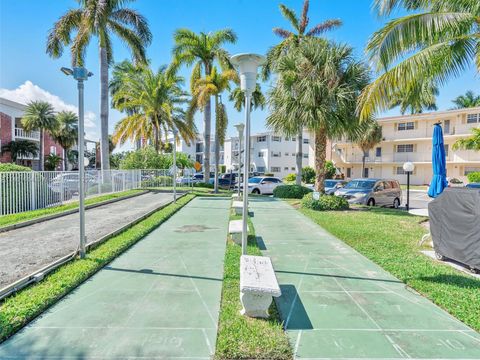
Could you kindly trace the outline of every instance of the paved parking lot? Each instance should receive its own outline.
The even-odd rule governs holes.
[[[428,208],[428,203],[433,199],[429,197],[428,196],[426,191],[415,190],[411,190],[410,193],[410,208],[414,208],[419,209]],[[406,206],[407,195],[407,191],[403,189],[402,195],[403,199],[402,206]]]

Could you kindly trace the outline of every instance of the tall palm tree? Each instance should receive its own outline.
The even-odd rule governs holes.
[[[73,112],[69,111],[62,111],[56,115],[58,126],[52,133],[53,137],[56,142],[62,146],[63,150],[64,170],[67,171],[68,160],[67,151],[78,141],[78,119],[77,115]]]
[[[226,130],[228,123],[228,118],[224,104],[221,101],[221,94],[225,91],[230,90],[230,81],[238,82],[238,76],[236,71],[232,70],[226,70],[220,73],[214,65],[211,74],[199,79],[195,82],[190,107],[187,113],[193,123],[193,116],[196,108],[201,108],[205,107],[206,103],[210,101],[211,96],[214,96],[215,112],[215,143],[214,154],[215,158],[214,185],[214,192],[218,193],[218,179],[220,155],[220,147],[224,142],[226,134]]]
[[[452,101],[455,105],[455,109],[467,108],[480,106],[480,95],[475,95],[472,91],[468,91],[463,95],[461,95],[456,98]]]
[[[421,113],[425,110],[437,110],[436,101],[436,97],[439,94],[438,87],[430,83],[431,84],[424,82],[412,84],[408,88],[401,89],[399,93],[395,94],[392,98],[390,107],[393,108],[399,106],[401,114],[404,115],[407,111],[411,114],[417,114]]]
[[[40,160],[40,170],[44,170],[44,149],[45,133],[52,133],[56,129],[58,125],[53,106],[47,102],[43,101],[33,101],[28,103],[21,121],[23,126],[26,131],[39,130],[40,134],[39,154]]]
[[[269,50],[265,64],[262,69],[262,74],[265,80],[268,78],[275,63],[283,53],[290,51],[295,51],[295,48],[300,44],[303,39],[314,38],[319,36],[342,25],[341,19],[330,19],[320,23],[307,30],[309,23],[308,11],[309,9],[309,0],[304,0],[302,11],[300,17],[291,9],[280,3],[280,10],[284,18],[289,21],[294,31],[276,27],[272,31],[283,40],[280,43]],[[290,130],[293,125],[286,122],[294,121],[295,133],[297,137],[296,166],[296,181],[297,185],[301,184],[302,165],[303,157],[303,124],[299,121],[301,117],[294,117],[290,116],[284,118],[285,124],[285,130],[283,130],[281,125],[277,122],[276,130],[287,135],[292,135]]]
[[[346,135],[351,137],[356,136],[362,130],[355,112],[358,94],[369,81],[368,70],[364,64],[355,60],[352,55],[352,49],[345,45],[339,45],[320,39],[307,39],[298,46],[297,51],[288,53],[280,58],[275,68],[278,75],[277,81],[270,93],[269,103],[272,116],[278,111],[282,114],[295,114],[301,117],[301,121],[307,129],[315,135],[314,145],[316,178],[315,185],[316,191],[324,191],[325,169],[327,138],[334,138]],[[296,94],[292,95],[291,84],[295,84]]]
[[[402,7],[413,13],[390,21],[382,28],[374,33],[369,41],[366,49],[370,59],[380,73],[377,79],[364,89],[359,102],[358,110],[361,117],[365,118],[376,112],[387,110],[390,106],[390,101],[393,96],[417,83],[426,81],[438,86],[445,85],[450,78],[457,77],[473,63],[477,71],[480,72],[480,29],[478,23],[480,16],[480,3],[476,0],[375,0],[374,5],[380,15],[388,16],[395,10]]]
[[[189,141],[195,138],[196,130],[193,122],[188,121],[181,107],[187,100],[187,94],[182,90],[183,78],[177,75],[174,70],[168,70],[166,66],[160,67],[156,73],[145,65],[140,72],[126,77],[114,95],[113,100],[118,110],[123,111],[136,108],[135,112],[130,113],[117,123],[113,138],[114,143],[122,144],[128,140],[137,141],[141,139],[150,139],[154,144],[156,150],[160,152],[163,136],[165,142],[169,131],[176,128],[185,141]]]
[[[376,145],[382,141],[382,129],[380,125],[375,121],[371,120],[362,125],[362,130],[354,140],[359,147],[362,151],[362,176],[365,177],[365,166],[366,158],[370,150]]]
[[[136,62],[145,62],[145,48],[151,41],[152,36],[145,18],[134,10],[124,7],[125,3],[132,0],[79,0],[80,8],[70,10],[57,21],[49,32],[46,50],[49,55],[58,59],[62,54],[65,46],[71,46],[72,66],[83,66],[86,50],[93,36],[97,37],[100,62],[100,108],[101,130],[101,164],[102,170],[109,170],[108,133],[108,113],[109,109],[108,98],[108,67],[113,61],[112,35],[119,37],[127,46],[131,52]]]
[[[178,29],[174,34],[174,38],[175,44],[173,49],[174,59],[174,66],[177,67],[182,64],[190,65],[194,65],[192,72],[190,81],[191,93],[194,93],[194,86],[197,80],[206,76],[211,75],[215,61],[219,63],[222,69],[232,68],[229,59],[229,53],[222,47],[228,43],[235,43],[237,39],[236,34],[230,29],[221,30],[210,33],[205,33],[201,32],[197,34],[188,29]],[[204,161],[203,165],[205,182],[208,182],[210,175],[210,151],[211,129],[211,103],[210,98],[207,98],[205,104],[201,109],[204,114],[203,118],[204,124]]]
[[[455,142],[453,148],[453,150],[457,150],[462,149],[469,150],[480,151],[480,127],[478,128],[473,128],[471,129],[473,134],[470,136],[464,139],[460,139]]]
[[[20,157],[26,157],[30,156],[35,157],[38,153],[39,149],[38,145],[34,142],[26,140],[13,140],[8,143],[2,146],[1,151],[2,153],[9,152],[13,163],[17,163],[17,159]]]

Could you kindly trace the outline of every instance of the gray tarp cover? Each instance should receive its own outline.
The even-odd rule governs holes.
[[[441,195],[429,203],[430,230],[434,246],[436,252],[444,256],[474,268],[480,269],[480,189],[458,188],[446,188]]]

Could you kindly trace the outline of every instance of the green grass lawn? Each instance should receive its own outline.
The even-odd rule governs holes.
[[[38,283],[30,286],[7,298],[0,305],[0,342],[9,337],[87,279],[142,238],[152,231],[196,196],[192,194],[187,194],[178,200],[176,204],[170,204],[156,212],[144,220],[121,233],[88,252],[85,259],[76,259],[60,267]]]
[[[373,208],[357,208],[349,211],[329,211],[321,212],[305,209],[298,209],[303,213],[331,233],[373,261],[411,287],[474,329],[480,332],[480,280],[456,270],[449,266],[433,260],[422,254],[418,245],[420,239],[428,230],[419,223],[425,218],[413,216],[401,211],[391,209]],[[293,206],[298,207],[298,201],[289,201]]]
[[[78,201],[73,201],[63,205],[40,209],[36,210],[28,211],[16,214],[6,215],[0,217],[0,227],[5,226],[16,224],[22,222],[39,218],[45,216],[51,215],[78,208]],[[109,200],[115,199],[136,194],[145,190],[138,189],[108,194],[92,197],[85,200],[85,205],[90,205],[95,204]]]
[[[237,245],[228,239],[225,257],[223,286],[216,348],[215,359],[293,359],[292,351],[285,333],[282,328],[282,324],[274,302],[269,309],[270,319],[255,319],[240,315],[241,306],[239,295],[240,284],[239,267],[241,252],[241,246]],[[249,220],[249,231],[247,251],[249,255],[262,255],[257,245],[253,224]],[[231,219],[241,219],[241,216],[232,216]]]

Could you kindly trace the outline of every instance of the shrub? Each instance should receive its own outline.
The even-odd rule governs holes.
[[[28,167],[22,166],[12,163],[0,163],[0,172],[16,172],[31,171],[32,169]]]
[[[337,196],[329,195],[321,195],[319,200],[314,200],[312,192],[303,197],[301,204],[303,208],[305,208],[319,211],[332,210],[345,210],[349,208],[349,204],[346,199]]]
[[[153,147],[149,146],[126,154],[120,162],[120,169],[169,169],[173,163],[173,154],[169,153],[165,154],[158,153]],[[186,168],[193,168],[193,161],[189,158],[187,154],[180,152],[176,153],[177,167],[181,169]]]
[[[480,183],[480,172],[472,172],[467,175],[467,177],[469,182],[472,183]]]
[[[214,184],[204,183],[205,182],[200,182],[198,183],[194,183],[193,186],[195,187],[199,187],[212,189],[214,188]]]
[[[265,176],[273,177],[275,175],[272,173],[264,173],[264,177]]]
[[[158,176],[142,181],[142,187],[150,187],[169,186],[173,186],[173,178],[170,176]]]
[[[294,182],[296,179],[296,174],[294,173],[290,173],[292,174],[288,174],[283,180],[287,182]]]
[[[273,196],[280,198],[301,199],[307,194],[311,192],[312,192],[312,190],[308,188],[298,185],[280,185],[275,188],[273,192]]]
[[[328,179],[333,179],[336,173],[336,169],[332,161],[327,161],[324,166],[325,172],[325,178]]]
[[[315,178],[316,174],[314,169],[312,167],[308,166],[302,168],[302,181],[305,183],[310,184],[315,182]]]

